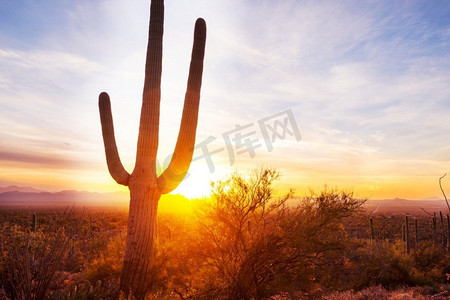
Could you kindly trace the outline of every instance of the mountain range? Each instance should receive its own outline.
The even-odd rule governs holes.
[[[19,206],[65,206],[69,205],[94,206],[122,206],[127,205],[129,197],[127,193],[123,192],[103,193],[82,191],[68,190],[57,192],[50,192],[29,187],[14,186],[0,187],[0,206],[16,207]]]
[[[0,187],[0,209],[21,209],[40,208],[44,209],[49,208],[65,208],[69,206],[74,206],[80,208],[86,207],[119,208],[128,208],[129,202],[129,193],[125,192],[115,192],[105,193],[70,190],[66,190],[58,192],[50,192],[29,187],[15,186]],[[190,200],[180,194],[168,194],[162,196],[160,200],[158,210],[178,213],[188,209]]]
[[[37,189],[30,187],[25,187],[14,185],[9,185],[11,186],[4,187],[0,187],[0,193],[9,192],[17,192],[30,193],[34,193],[47,192],[44,190]]]
[[[82,206],[98,206],[127,207],[129,202],[129,194],[125,192],[117,192],[105,193],[70,190],[66,190],[58,192],[50,192],[30,187],[13,185],[5,187],[0,187],[0,207],[58,207],[71,205]],[[442,211],[446,213],[448,209],[444,200],[433,198],[421,200],[411,200],[395,198],[396,199],[373,199],[366,201],[365,206],[368,213],[398,213],[423,214],[429,212]],[[166,202],[177,203],[185,203],[190,201],[182,195],[169,195],[164,196]],[[170,203],[165,203],[166,206]]]

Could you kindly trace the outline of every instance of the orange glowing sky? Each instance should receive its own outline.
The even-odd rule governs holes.
[[[173,192],[196,198],[208,194],[211,180],[223,179],[235,170],[243,172],[262,166],[276,167],[283,175],[276,188],[281,191],[293,187],[302,195],[310,188],[319,189],[325,184],[353,190],[360,197],[421,199],[441,196],[437,179],[450,169],[450,7],[446,1],[371,2],[351,1],[195,1],[182,0],[166,2],[160,134],[158,161],[161,167],[174,148],[179,126],[189,63],[194,22],[199,15],[207,21],[208,34],[197,143],[209,141],[208,150],[218,152],[210,155],[213,171],[198,147],[187,179]],[[149,14],[149,1],[139,1],[131,5],[126,0],[108,0],[67,2],[47,0],[40,3],[20,0],[0,3],[0,187],[14,184],[55,191],[66,189],[101,191],[124,190],[108,174],[104,154],[97,104],[98,94],[103,91],[110,93],[119,153],[128,172],[133,170],[138,130]],[[286,110],[291,111],[302,140],[288,134],[276,138],[270,151],[258,122]],[[254,153],[238,147],[235,139],[229,149],[226,138],[238,125],[244,128],[240,133],[253,141]],[[450,188],[450,178],[443,184]]]

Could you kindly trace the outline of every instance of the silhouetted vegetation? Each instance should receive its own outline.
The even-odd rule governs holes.
[[[158,216],[157,234],[148,298],[201,299],[266,299],[270,298],[297,299],[388,299],[389,295],[400,293],[413,297],[429,294],[441,294],[443,300],[449,288],[447,276],[450,272],[450,255],[444,241],[449,241],[444,226],[436,240],[434,236],[432,217],[418,217],[416,222],[409,218],[411,243],[409,256],[401,229],[405,222],[404,216],[373,215],[371,223],[363,208],[364,200],[355,199],[353,193],[325,187],[321,192],[297,198],[292,191],[284,195],[275,196],[272,184],[280,177],[277,171],[262,168],[247,177],[236,173],[227,180],[213,184],[211,198],[191,201],[194,213],[176,214],[161,212]],[[11,299],[119,299],[119,282],[125,248],[127,214],[119,211],[106,213],[98,211],[69,209],[64,212],[42,211],[36,213],[21,211],[6,211],[1,214],[0,298]],[[413,237],[417,223],[417,240]]]

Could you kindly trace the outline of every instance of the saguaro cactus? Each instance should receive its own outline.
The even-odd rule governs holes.
[[[121,163],[116,145],[109,97],[107,93],[102,92],[99,97],[99,104],[101,123],[107,163],[110,174],[116,182],[129,187],[130,193],[129,215],[123,271],[121,275],[120,290],[126,294],[132,293],[135,298],[140,299],[144,298],[151,278],[150,267],[153,243],[155,236],[156,217],[158,202],[161,195],[169,192],[176,188],[187,172],[192,158],[196,132],[200,94],[202,79],[204,53],[206,37],[206,25],[204,20],[200,18],[195,22],[194,39],[186,94],[179,134],[172,159],[167,169],[158,177],[156,173],[156,157],[158,145],[161,85],[163,24],[164,18],[164,0],[152,0],[150,7],[150,16],[149,33],[145,71],[145,76],[135,168],[131,174],[126,171]]]
[[[38,214],[34,213],[32,215],[32,232],[36,232],[37,226],[38,226],[37,223],[38,225],[37,221],[38,223],[37,219],[37,215]]]

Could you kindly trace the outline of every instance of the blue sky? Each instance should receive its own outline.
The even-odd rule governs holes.
[[[450,4],[445,1],[183,1],[166,2],[159,160],[163,161],[173,150],[178,132],[192,43],[193,24],[198,16],[205,18],[208,28],[207,45],[197,141],[201,142],[210,136],[217,138],[211,147],[225,147],[223,135],[238,125],[255,124],[259,120],[288,109],[292,109],[302,137],[301,142],[292,137],[276,141],[271,153],[263,146],[255,150],[255,157],[251,158],[248,153],[236,154],[236,162],[231,167],[226,150],[214,155],[215,172],[211,174],[205,161],[199,160],[192,164],[190,175],[176,192],[194,196],[207,189],[210,180],[221,178],[234,170],[245,171],[263,165],[277,167],[283,175],[279,188],[294,187],[301,193],[311,187],[317,189],[326,184],[349,188],[364,197],[381,198],[389,197],[422,198],[440,195],[437,179],[450,169]],[[98,94],[102,91],[110,93],[120,156],[127,169],[132,171],[136,147],[150,3],[143,1],[108,0],[104,1],[4,1],[0,3],[0,168],[0,185],[19,184],[54,190],[71,188],[104,191],[118,188],[108,174],[104,157],[97,103]],[[255,126],[257,137],[263,139]]]

